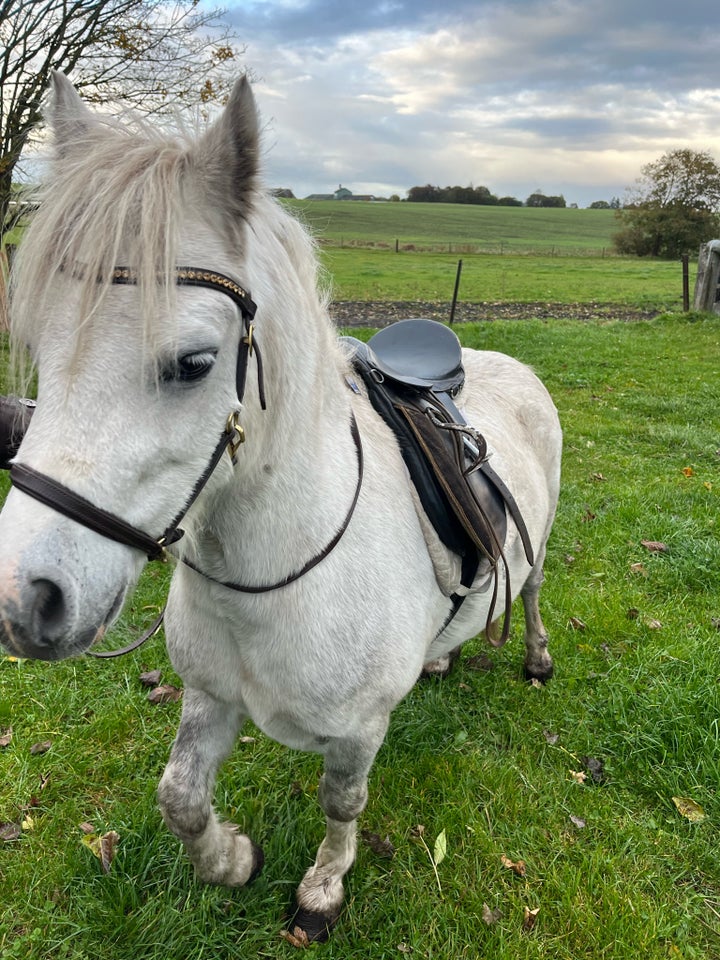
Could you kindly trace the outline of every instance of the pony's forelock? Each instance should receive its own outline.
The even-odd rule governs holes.
[[[90,325],[109,288],[116,265],[128,266],[137,277],[146,341],[152,338],[150,324],[162,303],[171,306],[174,290],[175,247],[181,220],[183,176],[188,148],[187,137],[160,133],[138,121],[120,126],[98,122],[90,128],[82,141],[55,158],[38,196],[38,206],[20,246],[14,266],[11,293],[11,333],[14,346],[35,341],[53,307],[49,297],[60,272],[79,282],[78,343],[82,340],[82,330]]]

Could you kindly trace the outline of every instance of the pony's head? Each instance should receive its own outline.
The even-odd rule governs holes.
[[[28,349],[38,376],[38,405],[16,461],[58,482],[84,499],[156,537],[187,502],[221,435],[229,413],[238,408],[234,368],[242,326],[236,303],[218,291],[175,284],[178,264],[216,270],[243,286],[249,284],[246,243],[255,205],[265,203],[256,186],[258,149],[257,113],[248,82],[239,80],[221,117],[199,137],[163,134],[134,119],[120,123],[89,112],[65,76],[55,74],[50,119],[55,139],[55,160],[37,212],[23,240],[16,263],[11,309],[13,343]],[[116,617],[145,560],[142,551],[120,544],[66,517],[18,489],[12,489],[0,516],[0,641],[16,655],[56,659],[86,650]],[[112,282],[116,266],[127,267],[135,282],[130,286]],[[230,476],[229,461],[221,463],[210,484],[220,484]]]

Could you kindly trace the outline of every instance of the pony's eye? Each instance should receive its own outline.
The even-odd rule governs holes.
[[[191,353],[178,357],[174,363],[161,371],[161,379],[165,382],[194,382],[202,379],[211,371],[216,359],[216,351],[211,350]]]

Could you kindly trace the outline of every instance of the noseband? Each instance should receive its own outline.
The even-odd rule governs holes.
[[[99,507],[54,479],[24,464],[15,462],[11,464],[10,473],[12,484],[28,495],[84,526],[115,542],[143,551],[149,560],[167,560],[167,548],[181,539],[184,534],[180,524],[210,478],[225,452],[229,452],[234,462],[239,447],[246,438],[236,410],[229,414],[225,427],[205,470],[196,483],[187,502],[159,537],[155,538],[113,514]],[[249,358],[254,355],[257,365],[259,402],[262,409],[266,410],[262,360],[254,334],[254,319],[257,307],[247,292],[232,279],[218,272],[190,267],[178,267],[175,271],[176,285],[201,287],[222,293],[229,297],[239,308],[242,324],[236,364],[236,388],[238,403],[243,403]],[[363,452],[357,425],[352,417],[351,430],[358,458],[358,479],[353,500],[341,528],[330,543],[302,568],[277,583],[265,586],[248,586],[237,583],[220,581],[206,574],[190,561],[183,561],[194,570],[214,582],[238,592],[249,593],[265,593],[294,582],[323,560],[338,543],[347,528],[358,500],[363,474]],[[147,633],[126,647],[109,653],[96,652],[92,655],[102,657],[117,656],[135,649],[158,630],[162,620],[162,613]],[[130,268],[122,266],[114,269],[110,283],[120,285],[137,285],[137,277]]]

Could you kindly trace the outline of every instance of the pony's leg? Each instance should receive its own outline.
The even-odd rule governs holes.
[[[536,679],[542,682],[549,680],[553,674],[553,661],[547,649],[548,637],[540,613],[538,599],[541,586],[544,581],[543,566],[545,554],[545,547],[543,544],[528,578],[521,591],[525,617],[525,648],[524,671],[527,679]]]
[[[296,904],[290,928],[301,927],[310,941],[326,940],[340,913],[344,894],[342,879],[354,862],[357,843],[356,830],[357,818],[367,803],[367,778],[376,754],[383,740],[387,727],[387,718],[383,718],[363,739],[333,739],[325,752],[324,773],[320,781],[319,802],[326,815],[326,834],[318,850],[315,862],[305,875],[296,893]]]
[[[423,679],[434,677],[445,678],[450,674],[455,663],[460,655],[462,645],[459,645],[448,653],[434,660],[426,662],[423,666],[420,676]]]
[[[181,721],[169,760],[158,788],[158,797],[162,814],[168,829],[182,840],[199,877],[206,882],[234,886],[246,885],[261,871],[264,861],[263,850],[229,823],[219,821],[212,806],[215,782],[219,766],[231,751],[246,713],[238,706],[220,702],[197,690],[185,689]]]

